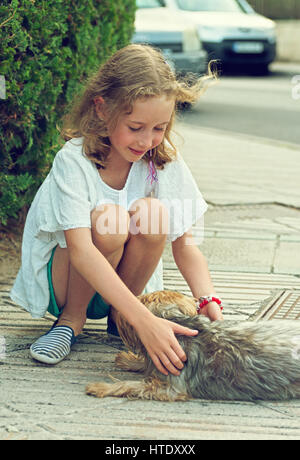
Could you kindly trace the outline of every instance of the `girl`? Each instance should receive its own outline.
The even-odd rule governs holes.
[[[177,103],[196,101],[201,91],[202,80],[191,86],[178,82],[163,56],[157,51],[147,45],[129,45],[112,56],[89,81],[83,95],[66,118],[62,132],[66,142],[55,158],[52,169],[39,189],[28,213],[24,230],[22,249],[22,264],[11,293],[11,298],[31,313],[32,317],[41,317],[48,311],[58,318],[49,332],[32,345],[30,351],[34,359],[50,364],[56,364],[66,357],[88,318],[102,318],[108,315],[108,332],[114,333],[114,317],[121,313],[136,330],[156,366],[162,373],[179,375],[186,357],[174,334],[194,335],[198,332],[154,316],[136,297],[142,293],[163,289],[161,257],[167,239],[171,241],[175,261],[195,297],[201,298],[202,305],[201,312],[214,320],[223,318],[217,301],[204,297],[215,295],[206,261],[196,245],[191,240],[190,228],[204,213],[207,207],[186,165],[173,146],[170,137]]]

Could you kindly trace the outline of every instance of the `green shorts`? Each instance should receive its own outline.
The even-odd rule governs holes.
[[[87,311],[87,319],[100,319],[108,316],[110,310],[110,306],[103,300],[100,294],[95,293],[88,306]],[[56,302],[52,281],[52,266],[54,253],[57,246],[52,250],[51,257],[47,265],[47,270],[48,282],[50,293],[50,299],[48,308],[48,312],[57,318],[61,315],[62,311],[58,306]]]

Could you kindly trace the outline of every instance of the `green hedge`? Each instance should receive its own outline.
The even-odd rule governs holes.
[[[47,0],[2,0],[0,6],[0,76],[5,76],[6,88],[6,95],[0,93],[0,224],[6,225],[10,217],[16,218],[23,207],[29,204],[52,164],[53,158],[60,145],[59,133],[56,126],[69,102],[78,92],[87,75],[99,67],[100,63],[115,51],[129,42],[134,29],[135,0]]]

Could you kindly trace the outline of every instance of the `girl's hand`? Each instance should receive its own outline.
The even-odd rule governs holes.
[[[212,321],[219,320],[223,321],[224,320],[222,312],[219,305],[215,302],[210,302],[200,310],[200,314],[202,314],[206,316]]]
[[[180,369],[184,368],[184,363],[187,359],[184,351],[176,339],[175,334],[194,336],[198,334],[198,330],[192,330],[188,328],[164,319],[152,315],[151,320],[148,316],[146,325],[143,325],[141,321],[136,328],[136,330],[141,340],[148,352],[154,364],[159,371],[165,375],[168,375],[168,371],[174,375],[180,375]]]

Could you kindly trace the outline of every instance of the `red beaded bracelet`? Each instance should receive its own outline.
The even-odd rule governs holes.
[[[197,313],[199,314],[201,309],[211,302],[216,302],[219,306],[222,312],[223,309],[222,302],[220,299],[213,296],[203,296],[199,298],[199,303],[197,309]]]

